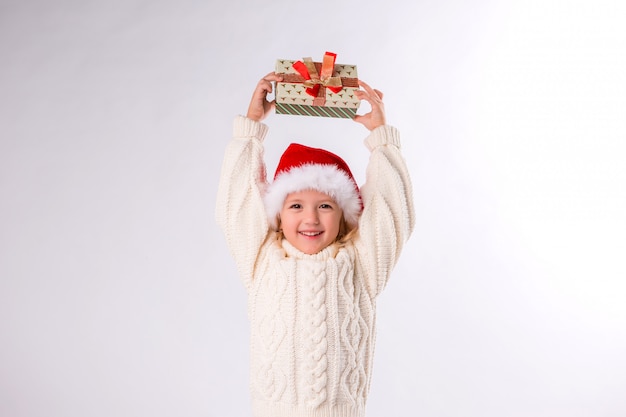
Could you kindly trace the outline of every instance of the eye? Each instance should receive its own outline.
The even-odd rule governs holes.
[[[301,207],[302,206],[298,203],[294,203],[288,206],[290,207],[288,208],[293,209],[300,209]]]
[[[330,204],[325,203],[320,205],[320,208],[325,209],[333,209],[333,206]]]

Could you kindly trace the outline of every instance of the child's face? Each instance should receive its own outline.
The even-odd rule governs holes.
[[[339,233],[342,216],[342,210],[334,200],[326,194],[313,190],[307,190],[289,194],[286,198],[280,213],[280,221],[283,234],[289,243],[302,252],[308,254],[314,254],[319,252],[335,241]]]

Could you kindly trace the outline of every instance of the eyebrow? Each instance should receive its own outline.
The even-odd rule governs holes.
[[[320,203],[335,205],[337,204],[334,200],[330,199],[326,199],[322,200],[317,200],[313,202],[316,204],[322,204]],[[297,199],[287,198],[286,200],[285,198],[285,203],[301,203],[306,201],[303,199]]]

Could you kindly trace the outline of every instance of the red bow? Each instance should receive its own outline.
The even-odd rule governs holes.
[[[332,92],[337,93],[342,90],[342,82],[340,77],[333,77],[334,67],[336,58],[336,54],[331,52],[326,52],[323,58],[320,74],[319,75],[311,57],[303,58],[303,61],[297,61],[293,64],[293,68],[305,79],[304,85],[307,86],[306,93],[314,97],[317,97],[320,89],[323,86],[330,89]]]

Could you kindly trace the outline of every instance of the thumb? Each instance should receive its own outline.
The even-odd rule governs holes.
[[[364,118],[366,118],[362,115],[357,114],[353,119],[354,121],[358,123],[363,124],[365,123]]]

